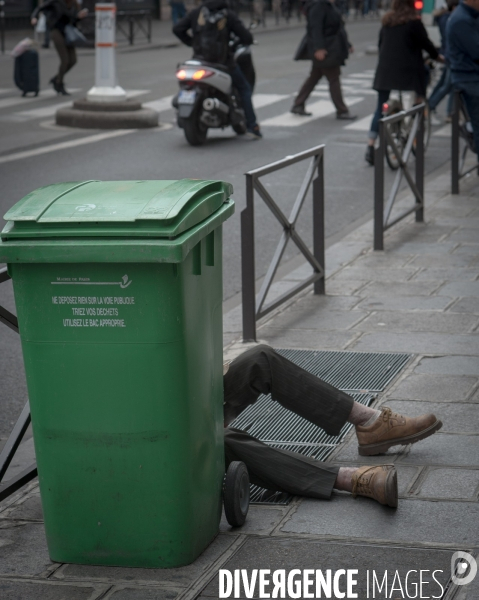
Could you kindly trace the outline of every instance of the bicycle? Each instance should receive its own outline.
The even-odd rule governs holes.
[[[390,130],[399,154],[402,156],[414,123],[414,117],[407,117],[402,120],[390,125]],[[382,116],[385,117],[397,114],[405,110],[402,93],[400,90],[397,98],[390,99],[382,105]],[[424,112],[424,119],[423,123],[424,129],[424,152],[427,149],[431,132],[431,112],[426,101],[426,106]],[[390,169],[395,170],[399,169],[400,163],[399,158],[396,154],[396,152],[388,142],[386,148],[386,160]],[[412,147],[413,154],[415,154],[415,140]]]

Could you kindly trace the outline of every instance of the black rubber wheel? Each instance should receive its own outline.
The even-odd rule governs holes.
[[[243,462],[239,461],[232,461],[228,468],[224,479],[223,496],[225,515],[228,522],[231,527],[241,527],[245,522],[249,507],[249,494],[250,486],[248,470]]]
[[[395,170],[399,168],[400,164],[398,158],[392,148],[388,143],[386,149],[386,160],[390,169]],[[394,136],[394,140],[399,151],[401,156],[403,152],[405,147],[405,141],[402,136]]]
[[[187,119],[182,119],[183,128],[185,136],[189,144],[193,146],[197,146],[202,145],[206,141],[207,133],[207,129],[206,125],[203,125],[199,120],[197,110]]]

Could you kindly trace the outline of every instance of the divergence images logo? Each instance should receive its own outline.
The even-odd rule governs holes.
[[[478,568],[476,560],[470,553],[459,551],[454,553],[451,559],[451,571],[453,583],[459,586],[467,585],[473,581],[477,573]]]

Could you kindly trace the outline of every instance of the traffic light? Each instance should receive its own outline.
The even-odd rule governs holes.
[[[421,11],[423,10],[424,4],[423,0],[415,0],[415,1],[414,5],[416,10]]]

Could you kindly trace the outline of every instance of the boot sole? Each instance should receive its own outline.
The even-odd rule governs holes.
[[[398,504],[398,493],[397,472],[395,468],[388,476],[386,480],[386,505],[392,508],[397,508]]]
[[[428,428],[416,434],[373,444],[358,446],[358,453],[362,456],[371,456],[385,453],[390,448],[394,446],[412,444],[427,438],[442,428],[442,422],[438,420]]]

